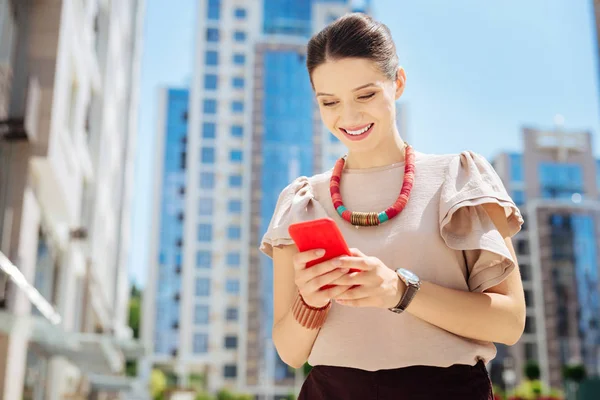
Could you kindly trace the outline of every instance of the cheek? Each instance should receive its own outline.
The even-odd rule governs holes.
[[[320,107],[320,112],[321,118],[324,124],[329,130],[333,131],[335,127],[336,119],[337,118],[335,112],[326,108],[322,107]]]

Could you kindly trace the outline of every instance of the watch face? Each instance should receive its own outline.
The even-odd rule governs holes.
[[[406,282],[410,284],[417,284],[419,283],[419,279],[417,275],[405,269],[399,269],[397,272],[406,279]]]

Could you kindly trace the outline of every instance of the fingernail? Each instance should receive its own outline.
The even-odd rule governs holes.
[[[316,256],[320,257],[324,255],[325,254],[325,250],[321,249],[315,251]]]
[[[344,275],[345,274],[349,272],[349,269],[348,268],[345,268],[341,269],[341,271]]]
[[[341,266],[342,264],[341,260],[337,259],[333,259],[335,260],[332,260],[332,265],[336,267]]]

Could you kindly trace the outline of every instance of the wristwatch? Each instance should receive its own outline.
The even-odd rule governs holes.
[[[394,307],[389,309],[391,311],[395,313],[399,314],[405,311],[420,288],[421,282],[418,276],[410,271],[403,268],[400,268],[395,271],[398,275],[400,279],[404,282],[407,288],[404,293],[398,304]]]

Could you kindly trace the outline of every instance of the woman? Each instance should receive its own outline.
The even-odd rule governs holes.
[[[400,138],[395,121],[395,102],[404,92],[406,74],[399,66],[395,47],[388,28],[363,14],[351,14],[337,20],[313,37],[308,44],[307,66],[323,122],[348,149],[347,156],[339,160],[333,170],[308,178],[301,176],[282,191],[260,249],[274,259],[274,343],[282,360],[297,369],[307,361],[314,366],[301,390],[300,399],[462,399],[492,399],[492,388],[485,366],[497,353],[493,342],[511,345],[518,341],[524,329],[525,312],[524,295],[511,238],[524,223],[520,213],[490,164],[480,155],[468,151],[458,155],[429,155],[414,150]],[[353,253],[306,269],[306,263],[323,255],[318,249],[299,253],[286,229],[291,223],[329,216],[336,221]],[[326,284],[336,285],[332,289],[318,290]]]

